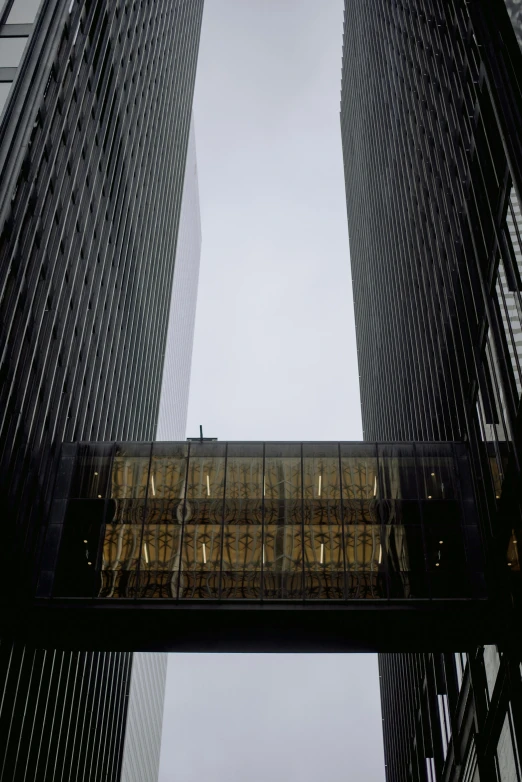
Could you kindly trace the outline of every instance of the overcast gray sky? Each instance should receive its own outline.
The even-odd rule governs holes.
[[[339,119],[343,0],[206,0],[195,96],[195,116],[203,242],[189,412],[188,435],[198,434],[200,422],[206,435],[227,439],[362,439]],[[360,782],[384,781],[377,661],[374,655],[170,655],[159,782],[290,782],[312,782],[331,777]]]

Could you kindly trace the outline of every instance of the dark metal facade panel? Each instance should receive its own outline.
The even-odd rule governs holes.
[[[33,581],[40,536],[55,478],[60,442],[78,437],[89,439],[120,437],[138,440],[151,438],[155,432],[202,12],[204,0],[42,0],[3,114],[0,137],[0,449],[3,541],[2,554],[2,594],[8,610],[23,611],[25,588]],[[124,697],[130,659],[124,654],[75,655],[36,651],[5,642],[2,669],[6,672],[6,691],[0,707],[2,734],[10,737],[0,754],[0,779],[118,779],[126,707]],[[34,735],[45,735],[47,760],[33,758]],[[78,727],[75,738],[70,739],[76,715],[92,715],[92,727]],[[44,705],[33,715],[25,708],[37,698]],[[88,695],[74,681],[92,682]],[[9,2],[3,9],[2,23],[7,18]]]
[[[132,652],[67,652],[6,645],[0,649],[0,664],[5,677],[2,683],[2,709],[0,713],[0,728],[3,736],[0,772],[0,780],[48,780],[53,782],[75,780],[119,780],[120,776],[132,661]]]

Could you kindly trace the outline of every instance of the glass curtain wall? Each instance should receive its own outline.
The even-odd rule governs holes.
[[[474,597],[483,595],[483,567],[465,447],[453,444],[283,443],[190,443],[79,445],[64,526],[55,595],[106,598],[240,600],[327,600]]]

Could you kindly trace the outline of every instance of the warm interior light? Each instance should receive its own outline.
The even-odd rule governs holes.
[[[88,540],[86,539],[85,538],[83,542],[86,544],[88,543]]]
[[[102,498],[102,495],[100,494],[99,493],[98,498]]]
[[[207,563],[206,550],[206,546],[204,542],[202,545],[203,557],[203,561],[205,565]],[[207,478],[208,480],[208,475]]]
[[[431,499],[433,497],[430,495],[428,495],[428,499]]]
[[[443,540],[441,540],[440,539],[439,544],[443,544]]]
[[[94,475],[97,476],[98,476],[98,472],[94,472]]]
[[[432,477],[435,477],[435,473],[433,471],[431,474]]]
[[[320,564],[323,564],[324,562],[324,543],[321,543],[320,546]]]
[[[440,563],[437,562],[436,565],[436,567],[439,567]]]
[[[321,495],[322,481],[322,477],[323,476],[319,475],[318,484],[318,494],[319,498]]]
[[[89,560],[87,563],[90,567],[92,564]]]
[[[512,566],[512,563],[510,562],[506,563],[509,565],[507,566]]]
[[[154,477],[151,473],[151,484],[153,496],[157,495],[156,494],[155,489]]]
[[[210,496],[210,488],[209,475],[206,476],[207,490],[207,495]]]
[[[147,543],[145,541],[144,544],[144,555],[146,564],[149,564],[149,559]]]

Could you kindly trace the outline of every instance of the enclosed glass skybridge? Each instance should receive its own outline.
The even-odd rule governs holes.
[[[65,444],[43,556],[35,607],[51,628],[64,620],[63,633],[71,638],[99,633],[106,645],[135,642],[133,648],[308,648],[317,647],[389,648],[421,633],[430,637],[462,633],[461,622],[467,622],[468,639],[489,616],[490,612],[474,492],[464,443],[204,442],[85,443]]]

